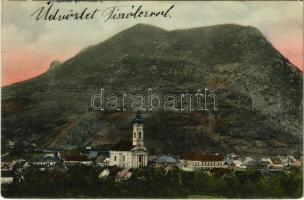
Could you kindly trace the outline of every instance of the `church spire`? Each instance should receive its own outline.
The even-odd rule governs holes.
[[[141,111],[137,111],[135,118],[133,119],[132,124],[136,123],[141,124],[145,123],[144,122],[143,118],[140,112]]]

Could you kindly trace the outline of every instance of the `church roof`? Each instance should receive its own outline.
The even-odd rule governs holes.
[[[133,146],[131,141],[120,141],[120,142],[114,145],[111,149],[111,150],[118,151],[132,151],[130,150],[134,147]]]
[[[135,118],[133,119],[132,124],[136,123],[140,123],[143,124],[144,122],[143,118],[140,112],[138,111],[136,114]]]

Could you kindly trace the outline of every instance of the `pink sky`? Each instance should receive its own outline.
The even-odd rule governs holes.
[[[296,32],[292,33],[284,34],[271,34],[268,39],[269,39],[274,47],[278,50],[293,64],[303,72],[303,40],[302,36],[303,37],[302,33]]]
[[[278,42],[274,41],[273,43],[274,47],[280,51],[285,57],[289,59],[289,61],[293,64],[299,69],[303,72],[303,49],[302,45],[297,41],[301,41],[302,40],[297,40],[297,38],[294,38],[293,41],[286,42],[285,44],[281,44]]]
[[[52,61],[57,60],[62,61],[66,60],[76,54],[79,50],[70,50],[63,53],[58,54],[54,55],[49,52],[41,51],[37,49],[28,50],[24,48],[21,48],[11,52],[5,52],[3,56],[4,62],[5,63],[2,69],[2,86],[8,85],[32,78],[38,76],[47,71]]]

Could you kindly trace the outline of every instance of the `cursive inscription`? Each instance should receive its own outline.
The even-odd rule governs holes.
[[[165,18],[169,17],[171,18],[170,12],[174,7],[174,5],[172,5],[168,8],[164,10],[155,11],[143,10],[143,6],[141,5],[137,7],[136,8],[133,4],[131,7],[131,11],[122,10],[123,7],[124,9],[128,6],[116,6],[110,7],[104,10],[103,10],[102,14],[104,18],[105,16],[105,22],[109,20],[127,19],[136,18],[140,18],[157,17],[161,17]]]
[[[31,14],[32,17],[36,17],[35,18],[36,21],[41,20],[51,21],[55,20],[59,21],[66,20],[74,19],[75,20],[85,20],[94,19],[95,16],[98,10],[99,9],[90,10],[87,7],[82,9],[81,11],[75,11],[72,9],[70,9],[68,13],[62,13],[59,8],[55,9],[53,7],[53,2],[47,2],[47,5],[40,8],[35,11]]]
[[[153,10],[144,9],[143,5],[131,5],[115,6],[104,8],[89,8],[87,7],[76,10],[71,9],[67,11],[68,10],[62,10],[58,7],[52,2],[47,2],[46,5],[39,8],[34,11],[31,15],[36,21],[42,20],[49,21],[56,21],[79,20],[91,20],[96,18],[100,13],[100,17],[104,18],[104,22],[112,20],[122,20],[142,18],[171,18],[171,12],[175,5],[171,5],[163,9]]]

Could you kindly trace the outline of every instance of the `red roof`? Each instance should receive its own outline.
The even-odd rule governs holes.
[[[223,161],[224,159],[224,157],[219,155],[203,155],[200,153],[188,153],[183,155],[182,154],[181,159],[185,160],[200,161]]]
[[[282,161],[278,158],[271,158],[272,163],[275,164],[282,164]]]
[[[87,155],[75,154],[67,154],[69,153],[65,154],[64,153],[60,156],[64,159],[62,160],[69,161],[90,161],[90,160]]]

